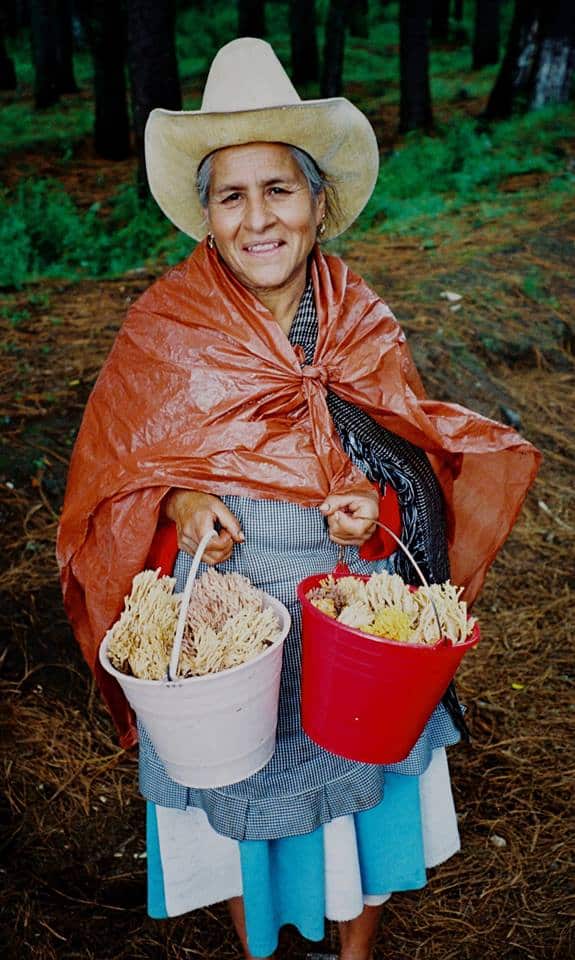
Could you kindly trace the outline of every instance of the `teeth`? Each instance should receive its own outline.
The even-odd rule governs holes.
[[[258,252],[268,252],[278,248],[279,246],[279,242],[269,242],[265,243],[250,244],[247,248],[249,251]]]

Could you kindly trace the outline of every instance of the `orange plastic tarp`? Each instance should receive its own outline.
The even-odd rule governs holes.
[[[539,465],[540,453],[512,429],[480,416],[460,406],[427,400],[402,332],[385,303],[339,259],[314,251],[311,268],[319,328],[314,364],[302,368],[299,355],[267,309],[235,279],[203,242],[190,258],[159,280],[132,306],[88,402],[73,455],[58,540],[58,552],[66,609],[87,662],[95,670],[126,746],[135,741],[134,721],[117,685],[96,666],[98,648],[105,632],[118,616],[134,575],[143,568],[158,523],[161,500],[172,487],[291,501],[306,506],[318,505],[330,493],[369,485],[343,452],[326,404],[327,388],[363,409],[380,424],[426,450],[442,486],[447,504],[452,581],[465,586],[468,601],[475,599],[488,568],[511,528]]]

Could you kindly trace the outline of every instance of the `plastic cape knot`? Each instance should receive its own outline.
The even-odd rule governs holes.
[[[323,387],[327,387],[328,381],[328,373],[323,367],[312,365],[302,367],[302,377],[306,379],[318,381]]]

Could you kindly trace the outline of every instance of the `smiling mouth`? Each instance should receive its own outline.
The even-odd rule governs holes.
[[[243,249],[250,254],[261,255],[273,253],[283,246],[283,241],[273,241],[259,242],[245,245]]]

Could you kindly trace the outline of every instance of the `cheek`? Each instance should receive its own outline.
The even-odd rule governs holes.
[[[304,231],[306,240],[310,250],[313,246],[316,240],[318,227],[315,218],[315,212],[307,219]]]
[[[208,226],[215,239],[217,245],[221,247],[230,243],[233,239],[235,231],[233,220],[230,216],[213,215],[208,218]]]
[[[294,232],[298,234],[303,242],[309,242],[314,243],[317,231],[316,216],[316,210],[307,208],[296,212],[291,221],[291,226]]]
[[[225,231],[227,225],[233,217],[234,213],[232,208],[226,206],[218,203],[208,205],[206,217],[213,230]]]

